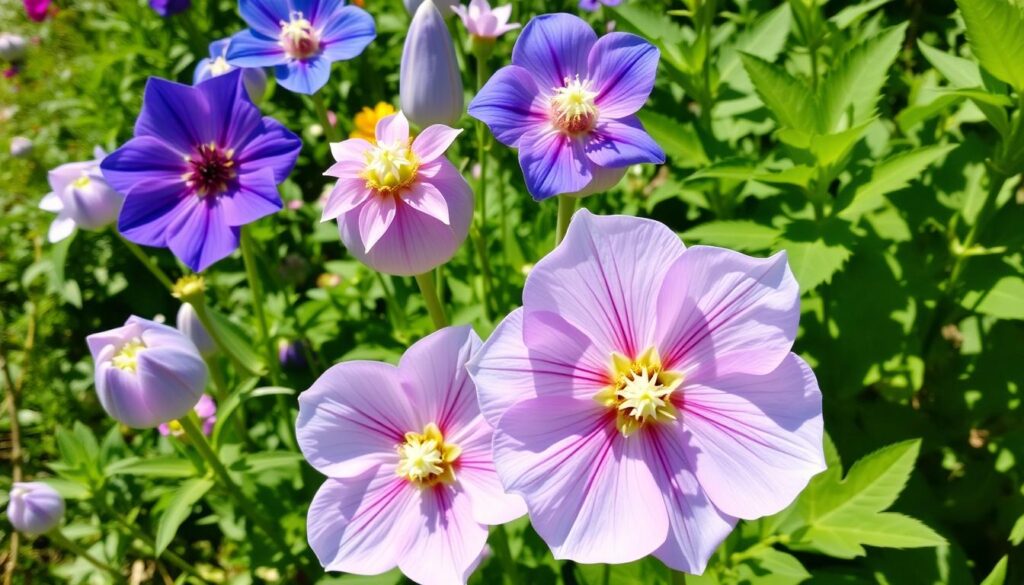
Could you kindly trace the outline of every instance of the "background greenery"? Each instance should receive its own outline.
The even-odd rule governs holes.
[[[663,51],[658,85],[641,119],[670,156],[667,166],[632,169],[616,190],[583,201],[593,212],[653,216],[677,230],[686,242],[722,245],[760,256],[785,248],[805,296],[797,351],[814,366],[823,392],[829,466],[790,509],[772,518],[742,523],[717,553],[704,577],[685,577],[685,583],[1019,583],[1024,581],[1024,525],[1022,392],[1024,332],[1024,194],[1018,183],[1024,164],[1024,14],[1017,0],[961,0],[940,0],[634,1],[587,16],[596,27],[640,32]],[[30,23],[16,0],[0,4],[1,27],[32,39],[22,72],[0,82],[0,356],[6,407],[1,421],[5,491],[14,472],[46,478],[69,498],[66,533],[99,557],[132,570],[138,582],[170,582],[180,572],[153,553],[168,549],[197,567],[212,582],[399,583],[397,572],[372,580],[318,575],[303,532],[306,508],[321,479],[291,447],[286,420],[295,398],[329,364],[353,358],[396,360],[406,346],[432,329],[412,279],[379,277],[347,256],[332,223],[320,224],[317,202],[327,184],[328,145],[309,100],[272,86],[261,108],[301,135],[305,143],[296,171],[282,187],[287,209],[254,225],[274,340],[306,340],[311,367],[285,370],[281,384],[220,364],[235,397],[222,407],[215,444],[246,491],[267,507],[303,563],[292,562],[247,526],[228,498],[199,474],[179,441],[117,426],[96,403],[85,335],[121,324],[128,314],[173,319],[178,305],[110,233],[84,233],[54,246],[44,239],[52,215],[37,209],[50,167],[88,158],[95,144],[111,150],[130,137],[147,76],[190,82],[195,61],[206,56],[206,43],[244,28],[232,0],[197,0],[186,14],[164,21],[139,0],[66,0],[51,21]],[[477,231],[443,272],[443,294],[456,323],[472,323],[483,337],[518,303],[525,274],[552,247],[556,203],[530,201],[512,152],[495,144],[486,187],[486,242]],[[378,25],[378,38],[361,57],[335,66],[325,97],[346,134],[357,111],[383,100],[397,104],[398,68],[408,16],[398,1],[365,0]],[[472,582],[652,583],[684,580],[652,559],[614,568],[557,563],[523,519],[490,545],[511,552],[515,564],[487,560]],[[257,328],[239,255],[208,271],[208,302],[231,321],[237,346],[256,371],[264,368]],[[14,583],[105,582],[110,577],[41,538],[21,543]],[[577,13],[575,2],[514,1],[514,21],[557,9]],[[469,131],[449,156],[468,172],[477,147]],[[11,159],[5,148],[15,134],[32,138],[36,149],[28,159]],[[516,33],[501,38],[488,67],[506,64]],[[172,277],[185,273],[167,251],[151,254]],[[472,58],[462,53],[468,99],[476,85]],[[483,245],[492,289],[487,284],[476,246]],[[3,550],[11,551],[9,525],[2,524]]]

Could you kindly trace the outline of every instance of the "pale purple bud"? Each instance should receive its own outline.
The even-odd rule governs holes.
[[[188,303],[182,303],[178,311],[176,318],[176,326],[179,331],[191,340],[202,356],[210,356],[216,353],[217,348],[214,341],[202,323],[192,305]]]
[[[178,330],[132,315],[122,327],[88,336],[87,342],[95,364],[95,386],[100,403],[111,417],[128,426],[136,428],[153,428],[160,424],[183,417],[196,405],[203,393],[208,374],[206,365],[193,342]]]
[[[45,533],[57,526],[60,522],[64,514],[65,506],[64,500],[54,488],[42,482],[15,482],[10,492],[7,512],[8,518],[15,529],[27,535],[36,535]]]
[[[459,0],[435,0],[434,3],[442,15],[442,16],[446,18],[453,14],[452,8],[459,5]],[[411,15],[415,15],[419,7],[423,4],[424,0],[402,0],[407,11]]]
[[[21,36],[16,34],[6,33],[0,33],[0,59],[12,62],[19,61],[24,57],[26,48],[26,40]]]
[[[401,108],[406,117],[422,128],[437,124],[455,126],[464,112],[464,99],[462,82],[452,38],[442,15],[432,0],[425,0],[415,12],[404,46],[400,76],[400,96]]]
[[[50,242],[57,242],[69,236],[77,228],[89,230],[101,230],[116,221],[125,197],[109,186],[104,179],[98,167],[105,155],[102,149],[97,147],[94,152],[95,160],[64,164],[48,172],[48,180],[53,191],[46,195],[40,202],[39,208],[58,214],[50,226],[48,238]]]
[[[25,158],[32,152],[34,145],[30,139],[20,136],[14,136],[10,142],[10,153],[13,158]]]

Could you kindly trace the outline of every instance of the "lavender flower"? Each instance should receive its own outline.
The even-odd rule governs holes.
[[[344,0],[240,0],[239,7],[242,16],[251,28],[233,36],[227,54],[228,63],[240,67],[273,67],[279,84],[291,91],[304,94],[314,94],[328,82],[331,62],[351,59],[360,54],[376,35],[375,25],[371,16],[361,8],[345,5]]]
[[[276,186],[289,175],[301,147],[301,140],[272,118],[263,117],[247,96],[238,70],[191,87],[152,77],[146,87],[143,106],[135,127],[135,137],[104,160],[100,167],[108,184],[127,196],[117,226],[126,238],[138,244],[168,248],[189,267],[198,272],[230,254],[239,246],[240,227],[281,209],[282,203]]]
[[[191,7],[191,0],[149,0],[149,6],[162,17],[166,17],[183,12]]]
[[[94,151],[94,160],[61,165],[48,173],[48,180],[53,191],[44,196],[39,205],[40,209],[58,214],[49,228],[48,238],[51,243],[60,241],[70,236],[76,228],[91,230],[101,230],[116,220],[125,198],[107,184],[100,171],[100,162],[106,155],[102,148],[97,147]]]
[[[210,79],[230,72],[238,68],[227,62],[226,57],[230,39],[222,39],[209,44],[209,57],[201,60],[195,68],[193,78],[193,86]],[[242,78],[249,96],[254,104],[259,104],[263,99],[267,86],[267,78],[263,68],[243,68]]]
[[[462,82],[453,41],[442,15],[432,0],[426,0],[418,8],[413,18],[404,45],[400,69],[400,98],[402,112],[413,122],[422,128],[437,124],[452,126],[456,125],[464,110],[464,99]]]
[[[12,526],[18,531],[31,536],[46,533],[59,524],[65,512],[65,504],[63,499],[55,489],[43,482],[15,482],[9,494],[9,500],[7,514]]]
[[[468,108],[470,115],[486,123],[501,143],[519,149],[519,160],[530,192],[537,201],[559,194],[584,195],[611,187],[621,178],[631,164],[664,162],[664,152],[647,133],[635,114],[644,104],[653,88],[659,56],[658,49],[640,37],[625,33],[611,33],[599,39],[591,28],[578,17],[566,14],[550,14],[535,18],[529,22],[515,44],[511,65],[500,69],[480,91]]]

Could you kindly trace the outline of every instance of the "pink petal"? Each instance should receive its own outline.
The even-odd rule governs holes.
[[[369,253],[376,243],[382,238],[394,221],[396,216],[396,202],[392,195],[376,197],[363,206],[359,214],[359,233],[365,248],[365,252]]]
[[[351,361],[336,365],[323,374],[311,387],[299,396],[299,413],[296,424],[296,433],[299,446],[305,457],[314,468],[330,477],[350,477],[360,474],[377,465],[391,465],[392,474],[398,461],[396,445],[403,443],[405,432],[421,430],[408,399],[400,385],[398,372],[396,367],[377,362]]]
[[[411,149],[421,163],[428,163],[442,156],[455,140],[463,131],[443,125],[437,124],[427,128],[414,139]]]
[[[322,174],[337,178],[347,178],[352,179],[361,177],[366,168],[366,161],[361,161],[344,160],[335,163]]]
[[[502,482],[510,492],[522,495],[527,501],[533,526],[559,559],[570,559],[584,563],[629,563],[650,554],[664,542],[668,531],[667,515],[658,487],[643,457],[643,441],[625,439],[615,428],[613,416],[607,409],[593,401],[558,397],[543,397],[518,403],[506,412],[495,431],[494,458]]]
[[[684,250],[683,244],[671,230],[659,222],[623,216],[596,216],[584,209],[574,216],[565,239],[556,250],[537,263],[527,280],[523,297],[529,324],[529,313],[536,311],[548,311],[559,315],[589,338],[608,360],[615,351],[633,358],[654,344],[657,294],[669,269]]]
[[[343,140],[342,142],[336,143],[331,143],[330,147],[334,159],[339,162],[358,162],[362,164],[366,163],[365,153],[374,147],[369,141],[359,138]]]
[[[808,365],[794,354],[790,354],[775,371],[762,375],[735,374],[718,378],[707,385],[685,386],[683,422],[692,439],[687,451],[700,484],[718,508],[730,515],[751,519],[776,513],[789,505],[804,488],[812,477],[825,469],[821,396],[814,374]]]
[[[409,126],[408,121],[403,112],[400,112],[386,117],[380,120],[376,128],[376,138],[378,142],[387,144],[398,142],[405,143],[409,138]]]
[[[784,251],[768,259],[753,258],[734,251],[704,246],[697,246],[687,250],[675,263],[665,278],[657,302],[658,325],[657,330],[658,348],[665,363],[686,373],[689,383],[705,383],[729,372],[763,374],[773,371],[788,354],[795,338],[800,312],[798,286],[788,266]]]
[[[328,221],[339,217],[358,207],[368,200],[373,194],[372,189],[368,188],[364,179],[357,178],[351,179],[340,179],[329,195],[323,210],[321,221]]]
[[[329,479],[320,487],[309,508],[307,524],[307,537],[311,547],[326,570],[366,575],[379,574],[394,568],[408,546],[420,519],[420,490],[395,475],[393,467],[383,466],[371,469],[359,476],[348,479]]]
[[[493,525],[505,524],[528,513],[525,502],[520,496],[506,493],[494,467],[492,451],[493,430],[479,414],[472,422],[462,427],[449,439],[460,447],[462,451],[457,463],[456,478],[472,502],[474,519],[482,524]]]
[[[401,358],[398,368],[399,379],[408,401],[415,406],[418,425],[417,430],[430,423],[435,423],[446,436],[468,425],[480,416],[475,387],[466,370],[466,363],[481,344],[479,336],[468,326],[442,328],[411,345]]]
[[[482,558],[481,554],[486,544],[488,529],[474,520],[469,498],[456,486],[441,486],[421,491],[418,522],[410,534],[411,538],[408,548],[399,558],[399,567],[406,576],[422,585],[449,585],[455,583],[465,583]]]
[[[441,222],[442,224],[449,225],[450,221],[447,203],[444,197],[433,184],[423,181],[413,183],[406,191],[401,194],[402,202],[415,210]]]

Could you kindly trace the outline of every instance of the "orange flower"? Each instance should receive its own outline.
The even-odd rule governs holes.
[[[355,128],[350,134],[350,138],[362,138],[371,142],[375,142],[375,130],[379,120],[395,113],[395,109],[391,104],[384,102],[380,102],[373,108],[365,107],[358,113],[354,116],[354,124]]]

